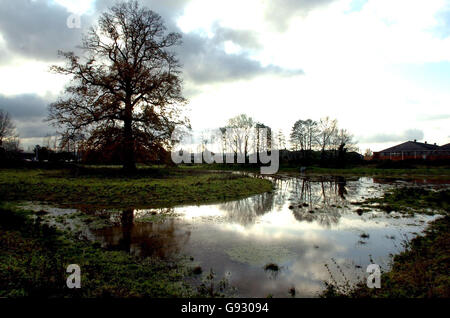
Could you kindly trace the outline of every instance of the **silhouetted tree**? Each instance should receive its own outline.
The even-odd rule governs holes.
[[[290,137],[290,141],[292,148],[294,151],[301,150],[301,151],[305,150],[307,141],[307,136],[306,127],[304,123],[306,121],[302,120],[297,120],[294,124],[291,131]]]
[[[176,125],[188,125],[188,120],[181,117],[181,108],[186,102],[182,95],[182,81],[180,77],[180,65],[170,48],[180,44],[181,35],[177,33],[167,33],[166,28],[160,16],[151,10],[140,7],[136,1],[118,3],[101,15],[97,26],[90,29],[83,39],[81,48],[84,53],[83,59],[70,52],[59,52],[67,61],[66,67],[53,66],[52,70],[59,74],[72,76],[71,84],[65,90],[65,95],[49,107],[49,119],[56,125],[66,130],[65,138],[86,134],[86,147],[98,148],[106,142],[113,140],[115,144],[120,146],[124,170],[136,170],[136,153],[145,150],[150,150],[162,145],[170,147],[170,136]]]
[[[304,124],[306,132],[306,144],[307,150],[311,151],[312,150],[316,143],[316,136],[318,132],[317,123],[316,121],[309,119],[308,119],[304,121]]]
[[[286,149],[286,139],[284,134],[282,130],[280,129],[279,129],[275,136],[276,145],[279,150],[284,149]]]
[[[259,156],[260,152],[264,151],[268,151],[271,149],[271,145],[272,133],[271,128],[262,123],[258,122],[255,125],[256,130],[256,134],[255,138],[257,161],[259,161]],[[265,133],[263,133],[263,129],[266,129]]]
[[[337,129],[337,120],[333,120],[331,119],[327,116],[328,117],[321,118],[318,124],[318,132],[316,136],[316,140],[320,148],[321,152],[321,159],[323,160],[324,158],[325,150],[328,149],[332,142],[332,141]]]
[[[16,134],[16,130],[15,126],[12,121],[8,112],[5,111],[0,109],[0,146],[7,147],[11,145],[9,144],[16,144],[16,142],[18,146],[18,138]]]
[[[313,147],[317,144],[316,139],[317,131],[317,122],[310,119],[305,120],[299,120],[295,122],[292,128],[290,136],[290,141],[292,150],[296,151],[300,150],[302,153],[302,158],[305,159],[305,158],[309,159],[311,155],[311,151]]]
[[[332,144],[334,149],[339,149],[339,147],[343,147],[348,150],[351,151],[356,151],[357,149],[356,145],[353,139],[353,135],[350,133],[345,129],[336,129],[334,136],[332,138]]]
[[[245,158],[248,154],[250,139],[252,137],[253,129],[255,126],[254,120],[250,117],[244,114],[239,115],[229,119],[225,128],[226,128],[229,135],[228,138],[229,145],[235,154],[235,155],[239,154]]]

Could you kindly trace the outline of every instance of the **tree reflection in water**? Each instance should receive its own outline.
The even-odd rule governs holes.
[[[263,194],[240,200],[228,202],[220,205],[219,209],[226,212],[226,220],[229,222],[238,223],[244,225],[254,224],[257,218],[272,210],[274,206],[274,193],[263,193]]]
[[[346,178],[340,177],[330,179],[293,178],[281,179],[283,178],[273,179],[276,189],[275,191],[253,196],[245,199],[219,204],[218,208],[225,213],[224,217],[226,222],[240,224],[244,226],[255,224],[258,218],[269,212],[274,211],[278,212],[290,209],[296,220],[300,222],[317,222],[321,225],[328,227],[339,222],[341,215],[341,207],[346,204],[347,188]],[[113,212],[105,210],[85,213],[93,213],[103,218],[108,218],[116,225],[92,231],[92,235],[106,247],[115,250],[122,250],[141,257],[156,256],[164,258],[179,253],[190,239],[190,230],[185,226],[181,226],[183,221],[176,218],[168,218],[162,222],[135,222],[141,220],[149,219],[156,214],[172,214],[175,209],[136,210],[131,208],[121,211]]]
[[[127,209],[120,212],[116,212],[112,217],[116,220],[121,220],[114,226],[92,231],[95,238],[99,241],[107,248],[113,250],[121,250],[126,251],[134,255],[142,257],[156,256],[162,258],[166,258],[180,252],[189,240],[191,232],[184,227],[178,226],[176,218],[169,218],[163,222],[159,223],[151,222],[136,222],[136,218],[144,218],[148,215],[153,215],[156,213],[171,213],[173,209],[142,210]]]
[[[346,186],[346,179],[342,176],[328,179],[294,178],[282,179],[280,178],[272,180],[275,183],[276,191],[250,197],[242,200],[225,203],[218,206],[221,210],[226,212],[226,221],[240,224],[244,226],[254,224],[259,217],[271,211],[281,211],[289,206],[295,218],[300,222],[317,222],[323,226],[330,226],[339,222],[341,207],[347,203],[346,196],[348,194]]]

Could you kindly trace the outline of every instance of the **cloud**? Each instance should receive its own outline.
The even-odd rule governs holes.
[[[434,33],[440,37],[443,38],[450,36],[450,10],[446,10],[439,12],[436,14],[437,26],[433,28]]]
[[[178,28],[176,25],[176,21],[179,17],[183,15],[185,7],[192,1],[190,0],[163,0],[165,1],[157,0],[140,0],[139,2],[141,6],[146,7],[155,12],[159,14],[163,19],[165,23],[169,30],[173,31]],[[98,15],[106,11],[118,1],[104,0],[95,0],[95,11],[97,15]]]
[[[182,45],[176,48],[175,50],[180,61],[183,66],[183,72],[187,80],[191,81],[195,84],[210,84],[220,82],[226,82],[244,79],[250,79],[260,75],[273,74],[283,76],[299,75],[304,73],[302,70],[287,70],[277,66],[272,65],[264,66],[259,62],[250,58],[247,49],[253,50],[262,49],[255,32],[247,30],[235,30],[223,27],[216,22],[212,28],[213,37],[207,37],[195,32],[183,33],[177,25],[177,19],[182,16],[186,7],[191,1],[189,0],[171,0],[167,1],[145,0],[141,0],[141,4],[161,15],[169,32],[178,32],[182,34]],[[224,43],[229,40],[242,48],[242,52],[235,54],[227,54],[224,49]],[[102,12],[111,6],[111,2],[106,0],[100,0],[96,2],[96,12]]]
[[[421,115],[420,118],[421,121],[432,121],[439,120],[450,119],[450,114],[438,114],[434,115]]]
[[[303,74],[303,70],[288,70],[275,65],[264,65],[251,57],[251,53],[262,49],[256,32],[248,30],[236,30],[221,26],[217,21],[212,28],[212,36],[208,37],[196,32],[183,33],[177,24],[177,19],[183,15],[186,6],[191,0],[142,0],[140,3],[161,15],[169,32],[180,32],[183,36],[183,44],[176,49],[188,87],[187,92],[191,97],[201,92],[201,85],[250,79],[263,75],[293,76]],[[82,14],[81,19],[81,29],[67,28],[67,19],[70,15],[66,8],[52,1],[46,0],[18,0],[14,1],[0,0],[0,65],[10,66],[13,58],[19,56],[32,61],[51,62],[59,61],[57,54],[58,50],[77,52],[77,46],[81,44],[82,35],[98,18],[100,14],[115,3],[105,0],[97,0],[89,14]],[[47,106],[50,101],[35,94],[27,94],[8,96],[0,95],[0,107],[10,113],[22,138],[39,138],[55,131],[44,120],[47,114]],[[239,47],[238,53],[228,54],[225,49],[226,42],[230,42]]]
[[[222,43],[227,41],[231,41],[236,44],[244,48],[253,49],[262,49],[262,44],[259,42],[256,31],[246,30],[235,30],[230,28],[222,27],[217,23],[213,25],[212,31],[214,34],[214,39],[216,43]]]
[[[280,67],[272,65],[264,66],[259,62],[248,57],[245,52],[237,54],[227,54],[217,43],[216,37],[211,39],[202,37],[194,33],[189,33],[184,36],[183,41],[183,45],[178,51],[185,75],[191,80],[199,84],[210,84],[214,82],[224,82],[245,79],[249,79],[259,75],[274,74],[283,76],[298,75],[304,74],[302,70],[286,70]]]
[[[13,1],[5,0],[0,0],[0,32],[6,44],[9,51],[27,57],[43,61],[50,61],[57,60],[57,54],[58,50],[72,51],[75,50],[75,46],[80,44],[82,32],[91,22],[88,15],[81,16],[81,29],[67,27],[67,20],[70,14],[63,6],[44,0],[37,0],[33,1],[25,0],[17,0]]]
[[[10,1],[6,0],[0,0],[0,31],[8,50],[0,49],[0,63],[4,64],[16,54],[42,61],[57,61],[57,50],[77,51],[77,46],[81,44],[82,35],[92,23],[96,21],[99,15],[113,5],[112,1],[100,0],[95,2],[94,14],[81,16],[81,29],[67,28],[67,18],[71,15],[63,6],[44,0],[29,1],[25,0]],[[250,31],[224,28],[216,24],[213,29],[214,35],[211,39],[194,32],[183,35],[183,45],[177,49],[179,58],[184,67],[183,71],[188,79],[200,84],[245,79],[264,74],[294,75],[301,74],[301,70],[287,71],[273,65],[265,66],[249,57],[245,49],[257,49],[261,48],[255,33]],[[162,16],[169,31],[181,32],[176,23],[177,19],[182,15],[189,0],[179,0],[159,1],[141,0],[141,4],[153,10]],[[226,54],[224,47],[225,41],[230,41],[242,48],[244,52],[237,54]]]
[[[19,133],[19,138],[42,138],[51,135],[51,136],[56,135],[56,129],[48,125],[49,124],[44,121],[43,117],[40,121],[32,122],[19,122],[15,125]]]
[[[266,2],[269,4],[266,7],[265,18],[279,31],[283,31],[287,29],[292,18],[296,16],[303,16],[307,15],[310,11],[318,7],[327,5],[336,0],[271,0]]]
[[[13,119],[30,121],[36,118],[41,118],[46,116],[47,112],[47,106],[49,102],[35,94],[22,94],[24,95],[8,96],[0,95],[0,109],[6,110],[10,114]]]
[[[409,129],[399,134],[390,133],[392,134],[376,134],[371,136],[363,137],[359,138],[359,141],[363,143],[374,143],[397,142],[405,142],[411,140],[421,140],[424,138],[424,134],[422,130],[416,129]]]
[[[3,47],[2,49],[0,46],[0,65],[6,64],[11,58],[12,57],[10,53]]]
[[[43,137],[49,133],[53,133],[56,129],[50,127],[48,123],[44,121],[47,115],[47,105],[51,102],[34,94],[22,94],[24,95],[8,96],[0,95],[0,109],[7,111],[10,115],[18,131],[21,138]]]

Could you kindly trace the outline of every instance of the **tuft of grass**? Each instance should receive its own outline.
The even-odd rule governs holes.
[[[265,271],[272,271],[276,272],[280,269],[278,265],[274,263],[269,263],[265,265],[264,268]]]
[[[202,274],[203,271],[202,270],[201,266],[195,266],[197,267],[193,268],[193,274],[197,275]]]

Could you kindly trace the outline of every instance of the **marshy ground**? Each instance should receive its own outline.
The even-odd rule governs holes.
[[[169,168],[142,168],[134,175],[124,175],[120,168],[81,168],[69,170],[8,169],[0,170],[0,199],[7,201],[34,201],[49,202],[71,207],[84,206],[128,208],[151,207],[169,207],[182,204],[196,204],[223,201],[242,198],[257,193],[267,192],[272,189],[271,183],[266,180],[228,173],[216,173],[209,171]]]
[[[392,189],[379,198],[372,198],[365,201],[362,205],[376,203],[382,209],[389,213],[394,210],[411,215],[415,213],[426,214],[441,214],[442,216],[432,222],[422,235],[416,237],[409,241],[404,241],[404,250],[393,257],[390,269],[382,274],[381,279],[382,284],[381,288],[368,288],[364,280],[355,285],[350,285],[344,276],[344,282],[338,283],[334,281],[327,284],[327,288],[321,295],[322,297],[383,298],[397,298],[401,297],[418,298],[450,297],[450,189],[433,190],[416,187],[402,187]]]
[[[141,168],[135,176],[123,175],[119,169],[106,167],[83,167],[70,170],[0,170],[0,197],[2,201],[0,219],[0,296],[87,297],[213,297],[225,295],[267,297],[341,296],[364,297],[409,297],[448,296],[448,225],[449,199],[448,179],[438,180],[434,174],[431,183],[353,176],[349,177],[320,176],[314,173],[307,177],[285,173],[265,179],[238,174],[201,169],[197,167],[165,168]],[[324,281],[329,281],[329,274],[336,276],[345,268],[351,273],[363,272],[373,256],[376,262],[390,260],[382,279],[383,287],[380,291],[369,290],[358,284],[358,275],[338,280],[324,291]],[[82,269],[83,289],[76,291],[65,288],[66,268],[67,264],[79,264]],[[424,236],[415,237],[424,230],[430,221],[431,226]],[[341,288],[351,280],[351,287]]]
[[[123,175],[119,168],[107,168],[97,167],[72,170],[5,169],[0,171],[0,229],[0,297],[32,296],[45,297],[110,297],[182,297],[214,294],[214,291],[193,289],[185,283],[185,278],[195,274],[190,266],[185,266],[182,259],[167,261],[150,257],[142,258],[134,257],[122,251],[106,251],[98,244],[81,239],[72,231],[67,231],[42,221],[49,212],[43,210],[31,211],[17,206],[18,202],[27,201],[42,202],[65,208],[100,209],[105,206],[114,209],[144,206],[154,208],[162,206],[168,207],[181,204],[197,204],[241,198],[252,194],[271,191],[272,185],[270,181],[241,175],[160,168],[142,168],[135,176]],[[66,267],[70,264],[79,264],[83,269],[83,289],[71,290],[65,287]],[[81,212],[69,217],[81,221],[82,226],[95,226],[99,227],[111,225],[100,217]],[[163,213],[151,213],[146,221],[156,221],[167,216]],[[67,222],[63,216],[58,216],[50,223]]]

